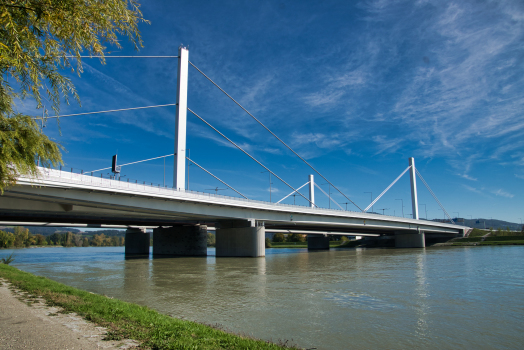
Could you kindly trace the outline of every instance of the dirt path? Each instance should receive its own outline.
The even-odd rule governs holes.
[[[0,279],[0,349],[76,349],[90,350],[95,349],[130,349],[138,344],[132,340],[112,341],[102,341],[106,330],[88,322],[75,314],[61,314],[59,308],[46,306],[42,299],[30,305],[18,299],[23,299],[23,293],[12,290],[6,282]]]

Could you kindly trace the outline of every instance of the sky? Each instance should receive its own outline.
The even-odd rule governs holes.
[[[418,170],[451,217],[498,219],[519,223],[524,219],[524,1],[414,1],[392,0],[364,1],[157,1],[143,1],[141,9],[149,24],[140,24],[145,46],[138,52],[122,37],[123,50],[108,46],[109,55],[177,55],[181,44],[189,49],[189,60],[296,151],[362,209],[407,168],[409,156],[414,158]],[[59,123],[48,121],[44,132],[65,147],[64,166],[89,171],[111,166],[111,156],[117,153],[120,164],[174,153],[175,107],[144,110],[61,118]],[[81,99],[81,106],[74,101],[60,106],[63,114],[176,103],[177,58],[108,58],[105,65],[88,57],[80,77],[69,71],[63,72],[73,80]],[[295,188],[303,185],[314,172],[194,69],[189,67],[188,106]],[[269,200],[269,175],[265,170],[189,113],[187,147],[193,160],[251,199]],[[173,186],[173,156],[163,159],[122,167],[123,178]],[[408,172],[373,206],[374,212],[409,217],[412,213]],[[189,189],[235,196],[234,192],[193,165],[189,167]],[[422,182],[418,180],[420,218],[443,219],[445,215]],[[316,174],[316,182],[345,209],[360,211]],[[271,176],[271,196],[273,203],[292,191],[283,183]],[[29,99],[18,104],[20,112],[41,115]],[[317,189],[317,204],[323,207],[338,207]],[[290,196],[284,203],[308,205],[303,198]]]

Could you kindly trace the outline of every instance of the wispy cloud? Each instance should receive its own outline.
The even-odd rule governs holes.
[[[513,198],[514,196],[514,195],[505,191],[501,189],[497,189],[499,190],[493,191],[491,192],[497,196],[509,198]]]
[[[464,188],[471,192],[473,192],[479,194],[485,194],[485,192],[474,187],[473,187],[466,185],[462,185]]]
[[[466,174],[456,174],[459,176],[465,179],[472,181],[477,181],[477,178],[471,177],[470,175]]]

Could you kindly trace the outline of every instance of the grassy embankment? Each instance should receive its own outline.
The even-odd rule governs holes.
[[[473,229],[469,236],[464,238],[458,238],[454,239],[452,245],[456,246],[469,245],[485,246],[488,245],[524,245],[524,232],[515,232],[507,230],[505,231],[500,229],[496,231],[491,230],[487,231],[488,230]]]
[[[150,349],[284,349],[278,345],[231,334],[202,324],[177,319],[159,313],[149,308],[76,289],[43,277],[36,276],[4,264],[0,264],[0,277],[6,280],[18,289],[35,298],[39,296],[45,299],[48,304],[61,307],[65,313],[74,312],[92,322],[109,330],[106,339],[110,340],[129,339],[135,339],[141,343],[141,348]]]

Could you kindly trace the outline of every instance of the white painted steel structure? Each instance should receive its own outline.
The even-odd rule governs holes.
[[[59,222],[93,224],[145,226],[164,226],[201,223],[210,224],[226,220],[254,220],[259,225],[264,225],[269,229],[295,229],[317,231],[329,231],[333,234],[364,233],[392,234],[397,233],[438,233],[463,235],[467,227],[430,221],[410,219],[374,214],[272,203],[154,186],[97,177],[50,169],[39,168],[42,174],[39,178],[20,178],[17,185],[5,191],[4,195],[0,197],[0,221],[32,222]]]
[[[186,173],[185,169],[186,157],[186,140],[187,118],[187,98],[188,92],[187,88],[188,84],[188,50],[180,46],[179,51],[178,78],[178,86],[176,100],[177,104],[176,111],[175,147],[174,182],[173,187],[180,190],[184,190],[186,185],[185,179]]]
[[[410,175],[411,190],[412,208],[412,218],[415,219],[419,220],[418,207],[418,198],[417,194],[416,177],[416,173],[415,162],[413,157],[409,157]]]

